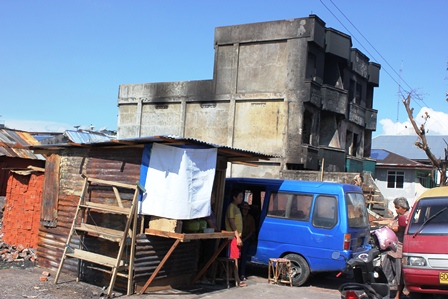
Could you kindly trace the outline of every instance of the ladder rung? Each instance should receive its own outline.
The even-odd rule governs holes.
[[[109,205],[96,203],[88,202],[83,203],[85,204],[80,205],[80,207],[89,208],[105,211],[112,213],[128,215],[130,213],[131,209],[129,208],[124,208],[116,206]]]
[[[55,278],[55,285],[57,282],[63,266],[65,258],[75,258],[80,260],[89,262],[96,265],[88,265],[89,268],[94,269],[111,274],[110,282],[107,294],[107,298],[111,297],[117,276],[127,278],[128,282],[128,295],[132,294],[132,286],[133,280],[132,273],[134,265],[134,247],[130,246],[130,257],[124,257],[124,252],[128,245],[135,245],[136,215],[136,208],[138,204],[138,197],[140,190],[145,190],[139,184],[135,185],[90,178],[83,176],[85,180],[75,215],[74,216],[69,236],[67,238],[66,244]],[[91,234],[95,237],[118,243],[118,252],[116,257],[113,257],[89,251],[88,248],[72,248],[68,246],[72,237],[75,232],[83,232]],[[80,214],[84,220],[89,209],[100,211],[107,213],[125,215],[127,219],[125,226],[121,231],[116,229],[85,223],[77,224]],[[118,205],[113,205],[88,201],[85,199],[90,183],[94,183],[112,186]],[[126,188],[135,190],[131,206],[123,208],[120,192],[117,188]],[[80,240],[83,240],[84,235],[80,233]],[[85,247],[82,242],[79,247]],[[80,268],[78,268],[78,277],[80,274]],[[127,243],[129,236],[131,243]]]
[[[80,225],[75,227],[76,230],[91,233],[98,235],[100,238],[116,242],[120,242],[122,240],[124,232],[119,230],[112,229],[94,225],[90,224],[82,223]]]
[[[133,185],[117,182],[105,180],[92,178],[88,178],[87,180],[91,182],[100,184],[112,186],[119,187],[136,190],[138,187],[137,185]]]
[[[113,272],[110,270],[98,267],[91,266],[91,267],[88,268],[94,270],[95,270],[110,274]],[[121,277],[128,278],[129,275],[127,273],[121,272],[117,272],[116,274]],[[126,270],[126,268],[123,269]]]
[[[99,254],[86,251],[79,249],[74,249],[73,252],[67,253],[66,255],[67,257],[76,258],[100,265],[106,266],[111,268],[115,267],[116,261],[116,259],[114,258]],[[120,267],[124,266],[124,265],[123,261],[120,261],[119,266]]]

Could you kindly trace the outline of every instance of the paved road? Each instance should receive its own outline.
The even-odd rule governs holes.
[[[240,298],[248,299],[269,298],[291,298],[314,299],[340,299],[340,295],[337,289],[339,285],[347,281],[345,278],[336,278],[335,274],[319,275],[310,279],[308,283],[301,287],[292,287],[285,285],[268,284],[267,279],[267,267],[248,266],[247,273],[248,274],[247,287],[234,287],[226,288],[225,282],[219,282],[214,286],[199,284],[187,289],[181,290],[171,290],[156,292],[149,294],[139,295],[140,298],[172,299],[209,298],[217,299]]]

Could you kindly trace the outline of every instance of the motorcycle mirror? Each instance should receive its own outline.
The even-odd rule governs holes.
[[[331,258],[334,260],[335,260],[339,259],[341,255],[339,251],[335,251],[331,254]]]

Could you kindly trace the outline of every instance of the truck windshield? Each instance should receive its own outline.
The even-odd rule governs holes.
[[[409,219],[409,225],[408,234],[435,235],[442,235],[440,234],[448,235],[448,209],[446,208],[448,205],[448,197],[446,198],[428,198],[422,199],[417,202],[417,206],[414,212]]]
[[[348,219],[349,227],[356,228],[364,227],[369,226],[367,211],[363,194],[359,193],[346,193],[346,202]]]

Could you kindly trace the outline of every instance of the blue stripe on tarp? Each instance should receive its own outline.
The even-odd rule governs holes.
[[[145,187],[146,181],[151,153],[152,147],[152,143],[150,144],[145,144],[142,156],[142,160],[140,170],[140,184]],[[143,192],[140,192],[139,199],[141,203],[143,199]]]

